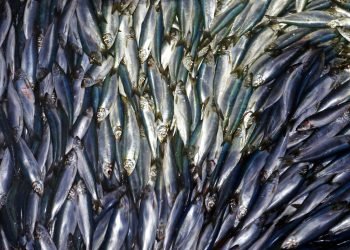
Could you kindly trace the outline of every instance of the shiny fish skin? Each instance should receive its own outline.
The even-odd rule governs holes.
[[[168,137],[165,146],[163,163],[162,167],[164,182],[167,197],[168,203],[168,204],[172,207],[175,201],[176,197],[178,193],[178,188],[176,172],[174,171],[176,167],[174,160],[173,162],[174,157],[173,148],[172,150],[171,143],[171,139],[172,138]]]
[[[274,172],[264,184],[260,191],[259,191],[257,199],[256,198],[255,203],[250,210],[250,213],[247,214],[245,219],[243,228],[249,225],[259,218],[265,211],[266,209],[270,204],[276,193],[279,180],[279,174],[278,172]]]
[[[93,15],[91,6],[88,4],[83,4],[83,2],[79,0],[77,6],[76,11],[78,22],[78,27],[79,33],[81,40],[83,49],[88,56],[89,56],[90,62],[97,65],[101,65],[102,61],[102,55],[100,51],[104,46],[96,21]],[[88,25],[87,29],[84,28],[84,25]]]
[[[219,249],[348,249],[350,233],[349,213],[350,195],[350,153],[350,67],[350,0],[170,0],[1,0],[0,5],[0,249],[196,249],[200,250]]]
[[[115,211],[107,208],[107,211],[103,211],[101,214],[102,219],[101,217],[97,222],[97,223],[93,236],[93,243],[92,248],[95,249],[99,248],[103,242],[105,236],[108,228],[108,224],[112,215]]]
[[[110,0],[102,4],[102,9],[103,17],[105,18],[105,22],[103,22],[101,26],[103,43],[104,42],[105,44],[107,49],[111,48],[115,40],[118,31],[119,25],[119,17],[118,12],[113,12],[113,2],[114,1]]]
[[[24,72],[21,71],[17,73],[18,77],[14,81],[14,85],[17,91],[17,92],[22,104],[24,117],[23,115],[23,117],[26,128],[32,133],[33,132],[34,114],[34,107],[35,97],[27,78]]]
[[[330,13],[329,13],[322,11],[304,11],[306,12],[301,12],[294,14],[287,15],[286,17],[276,17],[278,18],[273,17],[272,20],[273,21],[289,24],[294,25],[298,25],[306,27],[313,27],[317,28],[322,27],[327,27],[331,21],[335,19],[336,17]]]
[[[310,212],[322,202],[324,198],[328,196],[335,188],[336,187],[327,184],[323,184],[316,189],[309,193],[307,197],[291,218],[288,219],[291,221],[296,220],[301,217]]]
[[[140,142],[140,134],[138,124],[133,110],[130,103],[123,97],[122,98],[125,106],[126,116],[124,124],[125,130],[123,134],[122,143],[124,147],[123,154],[123,167],[126,171],[128,175],[131,175],[135,168],[137,160],[139,156]]]
[[[233,1],[227,8],[227,9],[219,14],[213,19],[211,27],[209,31],[210,35],[213,36],[219,32],[222,28],[232,22],[237,15],[242,11],[248,2],[249,1],[241,0],[239,1]]]
[[[0,40],[0,46],[2,45],[4,41],[11,24],[12,16],[12,12],[11,7],[8,1],[5,1],[1,3],[1,22],[0,29],[1,33]]]
[[[203,209],[202,204],[201,205],[202,201],[200,198],[196,200],[191,205],[178,232],[178,234],[174,243],[174,248],[189,249],[193,248],[195,245],[199,236],[200,231],[199,231],[202,226],[204,220],[202,210]]]
[[[10,151],[6,149],[3,156],[0,167],[1,175],[1,186],[0,203],[1,207],[5,205],[7,201],[7,195],[10,189],[11,183],[12,182],[14,169],[13,164],[11,160]]]
[[[7,93],[8,105],[7,107],[9,112],[8,113],[9,124],[13,132],[13,135],[16,142],[18,141],[22,133],[24,124],[22,103],[21,102],[20,98],[15,89],[12,82],[9,83]]]
[[[288,249],[295,248],[309,238],[316,237],[320,234],[325,231],[329,228],[331,224],[339,220],[343,214],[341,213],[347,209],[343,207],[341,203],[340,205],[333,208],[333,206],[327,207],[315,214],[307,220],[306,220],[291,233],[287,238],[282,245],[282,249]],[[311,230],[315,227],[319,229],[317,231]]]
[[[16,148],[17,154],[18,156],[21,161],[21,166],[23,169],[23,171],[27,177],[34,191],[40,195],[42,195],[44,191],[43,183],[42,182],[38,164],[33,154],[26,143],[21,137]]]
[[[48,74],[51,69],[52,66],[58,49],[57,32],[57,20],[54,20],[50,25],[43,38],[42,42],[42,46],[39,53],[38,58],[38,64],[37,68],[36,77],[38,79],[42,79]]]
[[[139,232],[140,242],[142,242],[142,249],[147,249],[152,248],[155,240],[156,234],[156,229],[158,222],[158,209],[157,200],[153,188],[147,186],[144,191],[144,193],[141,199],[140,206],[142,213],[140,216],[140,227]]]
[[[290,201],[298,191],[304,183],[305,179],[305,173],[307,170],[308,166],[302,163],[294,165],[293,166],[289,168],[281,175],[280,174],[280,179],[277,188],[276,193],[268,207],[267,210],[273,209],[286,202],[290,202]]]
[[[249,162],[248,169],[244,175],[241,182],[239,190],[238,207],[238,211],[236,217],[235,226],[245,217],[249,210],[248,210],[252,203],[252,198],[256,195],[258,188],[258,179],[260,172],[264,165],[267,156],[268,156],[267,152],[258,152],[255,157],[251,159],[251,162]],[[250,168],[249,166],[254,166]],[[254,183],[254,185],[250,184]]]
[[[12,25],[9,30],[7,37],[5,54],[7,69],[9,76],[9,78],[13,79],[15,74],[15,49],[16,51],[15,46],[12,45],[15,43],[16,36],[15,31],[16,33],[14,26]]]
[[[347,100],[346,97],[347,92],[348,90],[349,82],[345,82],[340,86],[336,88],[330,93],[325,98],[320,104],[319,110],[321,111],[330,107],[341,103]]]
[[[326,138],[318,142],[315,147],[309,147],[304,150],[305,151],[298,152],[294,159],[290,161],[294,162],[298,162],[311,161],[324,158],[325,157],[329,156],[329,155],[346,149],[350,146],[349,143],[349,135],[339,135],[341,136],[336,136],[330,139]],[[286,160],[289,161],[288,157]]]
[[[187,147],[189,142],[190,132],[192,121],[190,112],[191,110],[190,104],[185,91],[183,83],[179,82],[176,87],[175,91],[174,102],[174,117],[176,125],[181,137],[185,147]]]
[[[308,0],[296,0],[296,8],[297,12],[302,12],[304,8],[305,8],[308,2]]]
[[[126,236],[128,231],[127,232],[129,221],[128,211],[129,209],[129,202],[128,200],[125,196],[121,198],[120,203],[115,209],[115,210],[111,216],[110,220],[110,224],[108,226],[107,230],[106,237],[102,246],[103,247],[108,248],[119,249],[121,248]]]
[[[305,108],[315,104],[324,98],[331,89],[331,88],[335,81],[336,80],[334,76],[330,75],[326,75],[324,76],[318,80],[321,87],[320,86],[317,96],[314,91],[310,91],[304,98],[296,110],[293,116],[293,118],[297,118],[303,110],[305,112]]]
[[[349,104],[350,103],[346,102],[333,107],[329,108],[316,113],[308,117],[297,127],[297,131],[304,131],[310,129],[314,129],[322,127],[328,124],[336,119],[341,115],[347,112],[349,108]]]
[[[116,146],[114,138],[113,139],[112,129],[110,125],[110,123],[107,118],[99,124],[99,127],[97,132],[98,154],[98,171],[97,169],[98,175],[98,177],[101,181],[104,177],[108,179],[112,178],[113,167],[116,157]]]
[[[26,42],[22,55],[21,65],[21,69],[25,72],[31,85],[34,85],[36,81],[36,75],[38,59],[38,51],[36,37],[35,35],[32,35]]]
[[[64,13],[60,22],[59,21],[58,30],[58,36],[59,44],[63,47],[65,47],[67,43],[68,35],[69,25],[71,18],[74,14],[77,4],[78,1],[76,0],[72,1],[69,1],[68,4],[67,3],[62,11]]]
[[[49,220],[52,221],[64,203],[66,199],[73,184],[74,179],[77,172],[77,156],[76,152],[72,150],[73,151],[70,151],[67,157],[65,164],[65,168],[62,173],[59,181],[57,186],[57,190],[55,194],[54,201],[51,211]]]
[[[76,152],[78,160],[77,166],[77,170],[79,174],[84,181],[84,184],[85,182],[87,188],[91,194],[92,198],[95,202],[99,200],[95,184],[96,179],[93,172],[92,166],[88,162],[86,154],[85,154],[83,145],[81,145],[82,142],[77,138],[75,138],[75,144],[77,144],[74,148]]]
[[[282,71],[286,69],[286,65],[288,65],[298,54],[300,49],[298,48],[291,49],[286,51],[282,54],[274,58],[268,62],[267,62],[265,66],[262,67],[254,73],[253,74],[252,84],[256,87],[268,82],[274,78]],[[255,71],[255,65],[252,65],[252,67]],[[271,65],[275,65],[272,68]]]
[[[118,75],[114,74],[110,76],[107,76],[104,82],[103,87],[102,94],[98,110],[97,111],[97,121],[100,122],[102,121],[109,115],[111,107],[113,103],[113,102],[116,98],[117,92],[116,94],[117,88],[117,76]]]
[[[145,95],[140,97],[140,104],[142,123],[143,121],[144,132],[147,138],[152,154],[152,158],[155,159],[157,158],[157,131],[155,119],[154,104],[153,100],[149,95],[145,94]]]
[[[38,247],[40,247],[40,249],[46,250],[53,249],[57,249],[54,243],[47,230],[43,225],[37,224],[36,227],[35,232],[36,242],[38,243]]]
[[[214,104],[209,103],[206,108],[204,115],[203,122],[203,129],[199,139],[198,146],[198,151],[196,155],[195,154],[194,164],[197,166],[203,165],[202,164],[205,158],[209,151],[209,147],[211,143],[213,143],[215,138],[214,137],[217,131],[219,123],[219,118]]]
[[[76,208],[76,191],[73,186],[70,190],[66,200],[62,208],[62,209],[58,215],[57,221],[55,224],[54,232],[53,237],[55,243],[58,249],[65,249],[66,246],[67,248],[67,243],[68,239],[70,236],[70,234],[73,234],[75,229],[77,225],[77,221],[75,216]]]
[[[73,97],[69,84],[67,77],[60,66],[55,63],[52,68],[52,72],[53,82],[56,94],[57,94],[57,99],[61,102],[62,106],[68,117],[69,121],[69,126],[71,126],[73,119]]]
[[[69,29],[68,33],[67,44],[75,50],[76,52],[77,53],[81,55],[83,52],[82,42],[79,35],[78,24],[78,20],[76,14],[72,16],[71,21],[69,25]]]
[[[91,204],[91,199],[89,194],[86,189],[86,186],[80,179],[76,185],[77,199],[77,209],[76,214],[78,225],[78,227],[82,235],[83,240],[85,245],[87,249],[91,249],[93,233],[92,230],[93,230],[92,225],[93,227],[92,209],[90,205],[88,204]]]

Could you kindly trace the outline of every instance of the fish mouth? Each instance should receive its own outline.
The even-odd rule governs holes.
[[[44,195],[43,194],[43,184],[38,181],[36,181],[32,183],[32,187],[35,193],[36,193],[40,196]]]
[[[113,125],[112,131],[113,129],[113,133],[117,141],[119,141],[121,138],[122,134],[122,130],[121,126],[115,125],[114,127]]]
[[[85,77],[82,81],[82,82],[81,86],[84,87],[88,87],[93,85],[94,84],[94,80],[93,79],[89,77]]]
[[[313,127],[310,121],[307,120],[303,122],[297,127],[296,131],[297,130],[299,132],[303,132],[307,130],[312,129]]]
[[[38,227],[36,227],[34,234],[35,239],[39,240],[42,239],[44,232]]]
[[[208,195],[205,200],[205,206],[208,212],[212,211],[214,208],[216,204],[217,198],[215,194],[213,195]]]
[[[164,142],[166,137],[167,137],[168,131],[168,127],[164,124],[160,124],[157,129],[157,135],[160,142],[162,143]]]
[[[67,42],[68,41],[64,38],[65,37],[61,35],[63,34],[58,34],[58,41],[59,45],[63,48],[66,46]]]
[[[135,169],[135,165],[136,165],[135,161],[131,159],[125,159],[123,166],[126,171],[128,176],[130,176],[134,170]]]
[[[158,240],[163,240],[165,237],[165,226],[166,226],[164,222],[162,220],[159,224],[158,228],[157,229],[157,236]]]
[[[293,249],[297,248],[298,244],[298,243],[295,237],[293,237],[293,236],[289,238],[282,244],[281,248],[284,249]]]
[[[85,184],[81,181],[77,183],[75,187],[76,193],[77,195],[82,194],[83,194],[87,193],[87,189]]]
[[[75,137],[73,140],[73,145],[76,149],[83,150],[84,148],[84,146],[80,138],[79,137]]]
[[[0,210],[7,202],[7,198],[8,198],[6,194],[2,193],[4,194],[0,194]]]
[[[103,65],[102,64],[102,55],[98,52],[91,52],[89,56],[89,60],[91,64],[95,64],[99,66]]]
[[[242,219],[247,213],[247,208],[244,206],[240,206],[238,210],[237,218],[238,217],[240,219]]]
[[[148,57],[148,51],[145,49],[140,49],[139,52],[139,58],[142,65],[147,59]]]
[[[104,163],[103,166],[103,174],[104,174],[106,178],[110,179],[112,175],[113,171],[113,165],[110,163]]]
[[[77,194],[76,193],[75,187],[73,187],[69,190],[67,198],[69,200],[74,200]]]
[[[111,48],[113,44],[113,39],[114,41],[112,34],[108,33],[104,33],[102,37],[103,41],[105,44],[108,50],[109,49]]]
[[[43,44],[44,36],[43,34],[40,34],[37,39],[37,45],[39,49],[42,48]]]
[[[45,78],[48,73],[49,73],[48,69],[41,67],[39,68],[38,69],[36,74],[36,78],[39,80],[37,81],[40,81]]]
[[[73,150],[71,150],[66,157],[64,164],[66,165],[66,166],[71,164],[75,161],[76,157],[75,151]]]
[[[107,111],[106,109],[101,107],[102,108],[98,108],[97,113],[97,122],[101,122],[105,119],[107,112]]]
[[[260,74],[258,76],[257,74],[255,81],[251,84],[255,87],[261,86],[264,82],[263,76]]]

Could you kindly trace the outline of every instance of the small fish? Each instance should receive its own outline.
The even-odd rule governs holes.
[[[57,187],[54,197],[52,205],[52,207],[49,220],[52,221],[58,213],[68,196],[70,189],[72,188],[76,173],[77,173],[77,156],[76,151],[72,150],[68,153],[66,161],[65,162],[65,167],[62,172]]]

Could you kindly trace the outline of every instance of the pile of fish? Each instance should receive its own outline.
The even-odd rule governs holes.
[[[0,249],[284,249],[350,249],[350,0],[73,0],[0,0]]]

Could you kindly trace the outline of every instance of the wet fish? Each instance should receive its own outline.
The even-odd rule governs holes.
[[[1,0],[0,8],[0,249],[300,249],[348,249],[350,186],[349,149],[350,71],[348,65],[350,54],[350,2],[338,0],[219,0],[90,0],[41,0],[15,1]]]

